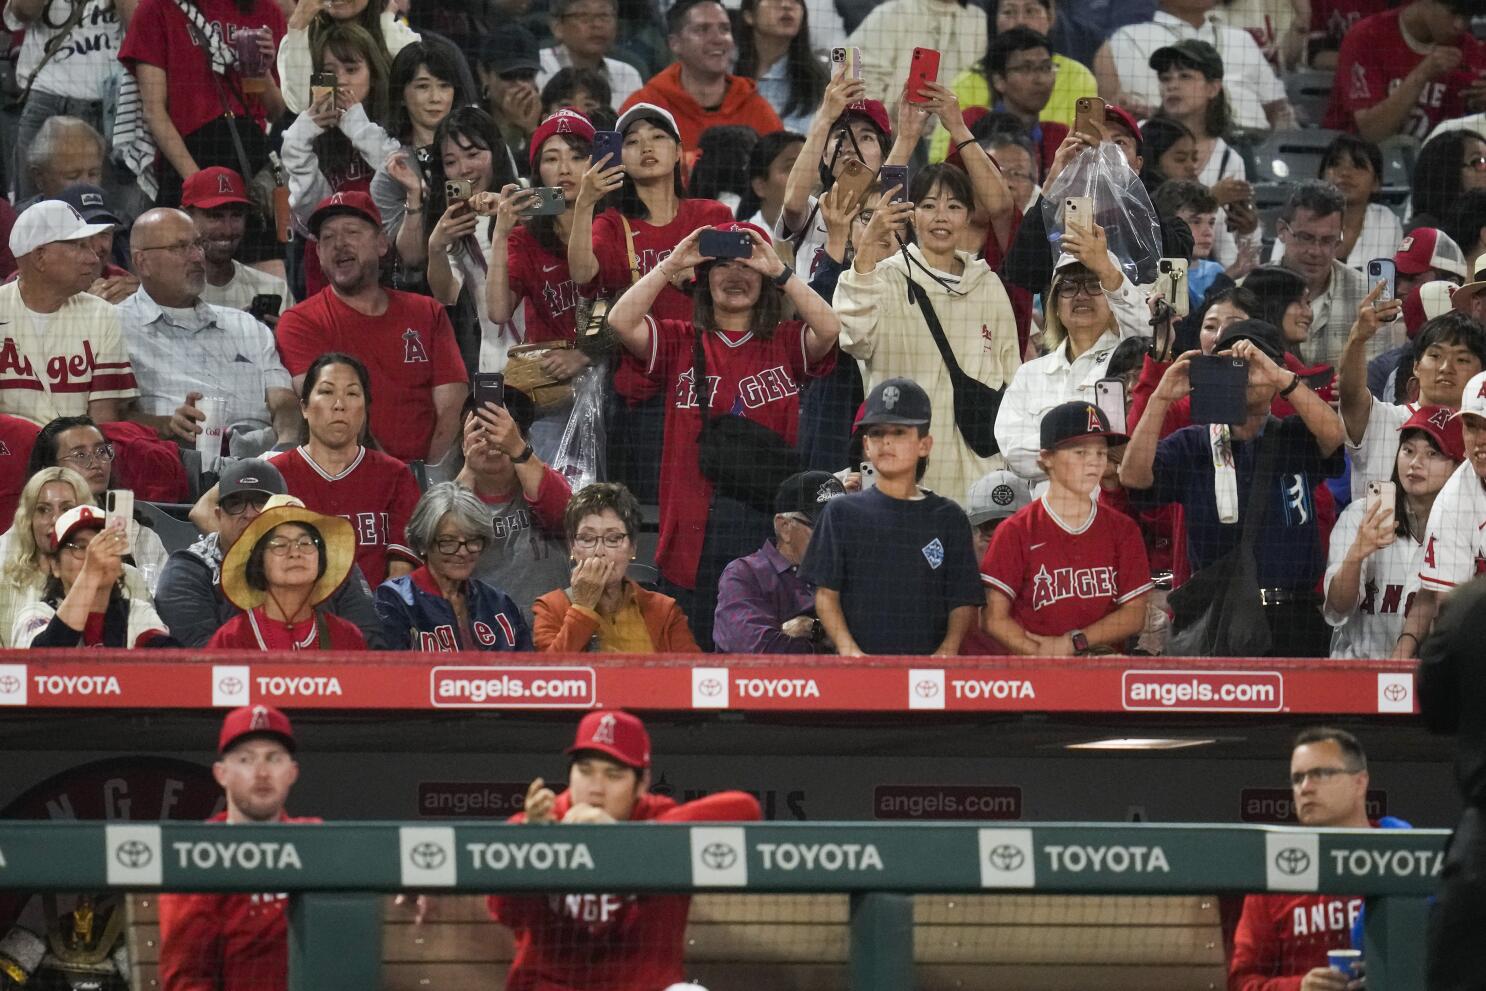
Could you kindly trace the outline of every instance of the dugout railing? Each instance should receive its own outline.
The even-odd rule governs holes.
[[[1366,896],[1365,949],[1371,991],[1414,991],[1424,985],[1426,907],[1442,862],[1445,830],[1340,830],[1258,826],[1070,823],[962,824],[805,823],[567,826],[542,829],[501,824],[413,825],[394,823],[234,826],[193,823],[0,822],[0,891],[126,891],[289,892],[290,991],[365,991],[381,986],[382,897],[388,892],[618,892],[849,893],[849,970],[852,991],[903,991],[914,987],[913,893],[1182,894],[1309,892]]]

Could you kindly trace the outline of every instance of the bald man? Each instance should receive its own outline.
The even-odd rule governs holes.
[[[134,270],[141,283],[139,290],[120,305],[125,342],[134,364],[141,395],[126,411],[126,418],[151,426],[161,438],[193,446],[205,415],[199,406],[202,398],[226,400],[225,421],[231,428],[228,453],[236,457],[254,457],[272,448],[286,449],[299,442],[301,416],[289,375],[279,359],[271,330],[243,311],[207,304],[200,298],[207,277],[203,240],[189,215],[177,209],[157,208],[140,216],[132,228],[131,252]]]

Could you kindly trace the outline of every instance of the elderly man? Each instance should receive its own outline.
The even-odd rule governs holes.
[[[115,307],[86,291],[94,281],[97,258],[89,240],[106,230],[106,225],[88,224],[73,206],[59,201],[45,201],[24,212],[11,231],[10,246],[19,264],[19,279],[0,287],[0,393],[0,410],[42,424],[63,416],[89,415],[98,424],[120,420],[123,407],[139,394]]]
[[[208,534],[187,548],[172,552],[164,567],[155,592],[155,608],[182,646],[199,647],[206,645],[212,634],[240,612],[224,595],[220,582],[221,560],[261,511],[270,496],[286,494],[286,487],[280,471],[264,460],[246,459],[228,463],[218,484],[219,499],[215,508],[216,532]],[[384,649],[385,644],[368,585],[359,568],[353,565],[349,577],[325,603],[329,611],[359,627],[370,649]]]
[[[264,300],[253,315],[274,327],[282,310],[292,302],[285,280],[238,261],[236,257],[246,235],[248,211],[251,205],[243,178],[236,171],[223,167],[209,167],[194,174],[183,183],[181,208],[189,214],[203,243],[206,279],[200,298],[211,305],[250,311],[259,296],[277,297],[277,306],[268,305],[273,300]]]
[[[40,128],[33,143],[23,149],[26,166],[36,196],[17,205],[20,213],[36,201],[55,198],[69,185],[80,182],[97,185],[102,182],[106,145],[101,134],[85,121],[75,117],[57,116],[47,120]]]
[[[799,577],[798,569],[808,547],[815,526],[827,501],[846,493],[841,482],[828,472],[810,471],[793,475],[782,483],[775,500],[774,540],[766,541],[758,551],[729,563],[720,577],[713,632],[714,645],[721,653],[829,653],[833,650],[814,611],[815,587]]]
[[[283,313],[276,330],[279,352],[298,389],[309,366],[323,353],[335,351],[351,354],[366,364],[371,380],[370,428],[386,453],[403,461],[440,462],[458,437],[460,413],[468,393],[467,373],[445,308],[426,296],[381,287],[380,262],[389,247],[378,210],[366,192],[332,194],[319,204],[307,223],[328,285],[316,295]]]
[[[272,332],[247,313],[202,302],[201,295],[205,282],[205,246],[188,213],[161,207],[144,213],[134,224],[132,240],[133,265],[141,280],[140,289],[119,306],[125,342],[136,368],[141,395],[126,411],[127,418],[151,427],[163,439],[193,445],[206,415],[196,404],[204,398],[225,400],[225,423],[231,427],[230,451],[236,457],[253,457],[275,446],[298,444],[301,422],[298,398],[291,388],[290,376],[279,360]]]
[[[1307,339],[1299,345],[1300,357],[1308,363],[1337,365],[1359,308],[1370,289],[1365,276],[1336,258],[1343,237],[1342,222],[1345,200],[1335,186],[1320,180],[1308,180],[1297,184],[1279,215],[1278,238],[1285,248],[1280,264],[1305,279],[1309,292],[1313,320]],[[1368,344],[1365,355],[1370,359],[1404,342],[1404,330],[1401,321],[1379,333]]]

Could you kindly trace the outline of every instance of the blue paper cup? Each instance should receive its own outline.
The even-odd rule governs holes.
[[[1327,955],[1329,968],[1345,974],[1349,980],[1354,980],[1361,976],[1357,966],[1362,958],[1362,951],[1354,949],[1337,949],[1329,951]]]

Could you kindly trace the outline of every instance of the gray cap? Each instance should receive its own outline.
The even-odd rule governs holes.
[[[257,492],[269,495],[286,495],[286,485],[279,470],[268,462],[260,459],[245,459],[230,463],[223,469],[218,482],[218,502],[229,496],[244,492]]]
[[[1032,501],[1030,489],[1026,481],[1009,470],[1001,469],[987,474],[973,483],[969,490],[966,509],[969,521],[973,527],[989,521],[1009,517]]]

